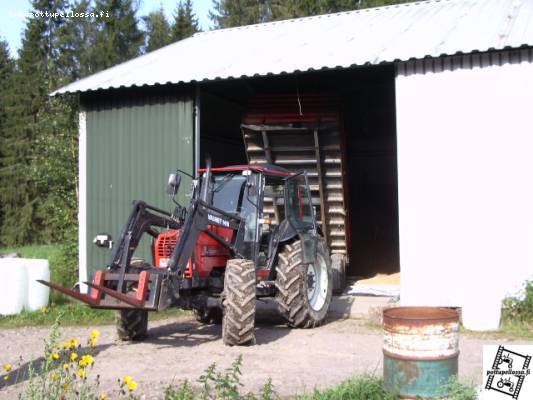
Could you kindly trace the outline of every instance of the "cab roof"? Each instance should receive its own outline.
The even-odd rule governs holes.
[[[266,164],[246,165],[238,165],[222,167],[212,167],[210,171],[217,172],[233,172],[249,170],[254,171],[258,171],[263,173],[267,175],[279,177],[286,177],[294,175],[294,173],[282,167],[275,165],[276,164],[264,163]],[[200,172],[204,172],[206,171],[205,167],[198,170]]]

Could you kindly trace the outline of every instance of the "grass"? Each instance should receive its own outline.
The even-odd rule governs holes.
[[[62,304],[54,304],[42,311],[22,312],[21,314],[9,316],[0,316],[0,328],[15,328],[27,326],[52,326],[60,314],[62,316],[61,321],[64,326],[91,326],[113,324],[115,313],[113,310],[104,310],[94,309],[82,304],[70,302],[66,302]],[[189,312],[179,309],[174,308],[162,311],[149,313],[149,320],[157,320],[187,316],[191,314]]]
[[[502,321],[499,329],[495,331],[472,331],[462,328],[460,332],[462,334],[478,338],[495,339],[520,339],[533,340],[533,324],[524,323],[519,321],[515,322],[509,321],[502,319]]]
[[[29,245],[31,246],[0,248],[0,254],[5,254],[18,253],[21,257],[25,258],[34,259],[45,259],[52,260],[58,257],[60,252],[60,249],[58,245]]]

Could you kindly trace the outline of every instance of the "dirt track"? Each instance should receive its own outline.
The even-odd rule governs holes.
[[[208,365],[214,362],[221,368],[227,368],[239,354],[243,355],[243,375],[244,390],[257,390],[270,378],[280,394],[287,395],[312,391],[316,387],[323,387],[332,385],[355,374],[367,373],[380,375],[382,360],[382,331],[366,328],[361,321],[351,319],[341,320],[331,320],[324,326],[311,330],[292,330],[285,327],[271,308],[263,307],[258,317],[256,333],[257,345],[249,347],[227,347],[222,344],[220,326],[203,326],[189,318],[159,321],[150,324],[149,338],[139,343],[125,343],[116,341],[113,325],[98,327],[101,333],[99,344],[96,350],[96,362],[92,377],[100,373],[102,390],[112,390],[117,388],[116,379],[126,374],[131,375],[139,382],[139,394],[148,399],[160,398],[166,386],[171,382],[185,379],[194,382]],[[38,359],[42,354],[42,339],[48,336],[48,328],[23,328],[14,330],[0,330],[0,342],[3,346],[0,358],[0,363],[19,364],[18,358],[22,355],[22,373],[27,367],[27,362]],[[468,337],[461,337],[460,379],[481,383],[482,344],[502,344],[502,340],[485,340]],[[64,329],[65,340],[75,336],[83,343],[94,327],[70,327]],[[0,389],[0,398],[16,398],[24,382]]]

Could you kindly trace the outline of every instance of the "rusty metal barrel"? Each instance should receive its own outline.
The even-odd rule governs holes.
[[[408,399],[413,398],[435,398],[444,396],[443,387],[458,371],[459,341],[459,313],[453,309],[429,307],[394,307],[383,310],[384,344],[383,350],[384,358],[383,370],[385,387],[390,390],[399,394],[401,398]]]

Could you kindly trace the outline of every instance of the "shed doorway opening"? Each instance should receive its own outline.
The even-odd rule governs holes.
[[[389,66],[341,71],[318,72],[287,76],[269,77],[218,82],[203,85],[202,96],[200,151],[202,165],[207,154],[211,156],[214,165],[222,165],[271,162],[291,170],[309,170],[318,220],[327,222],[323,226],[331,252],[345,253],[349,262],[345,273],[352,277],[371,277],[377,274],[388,274],[399,272],[399,249],[398,226],[394,68]]]

